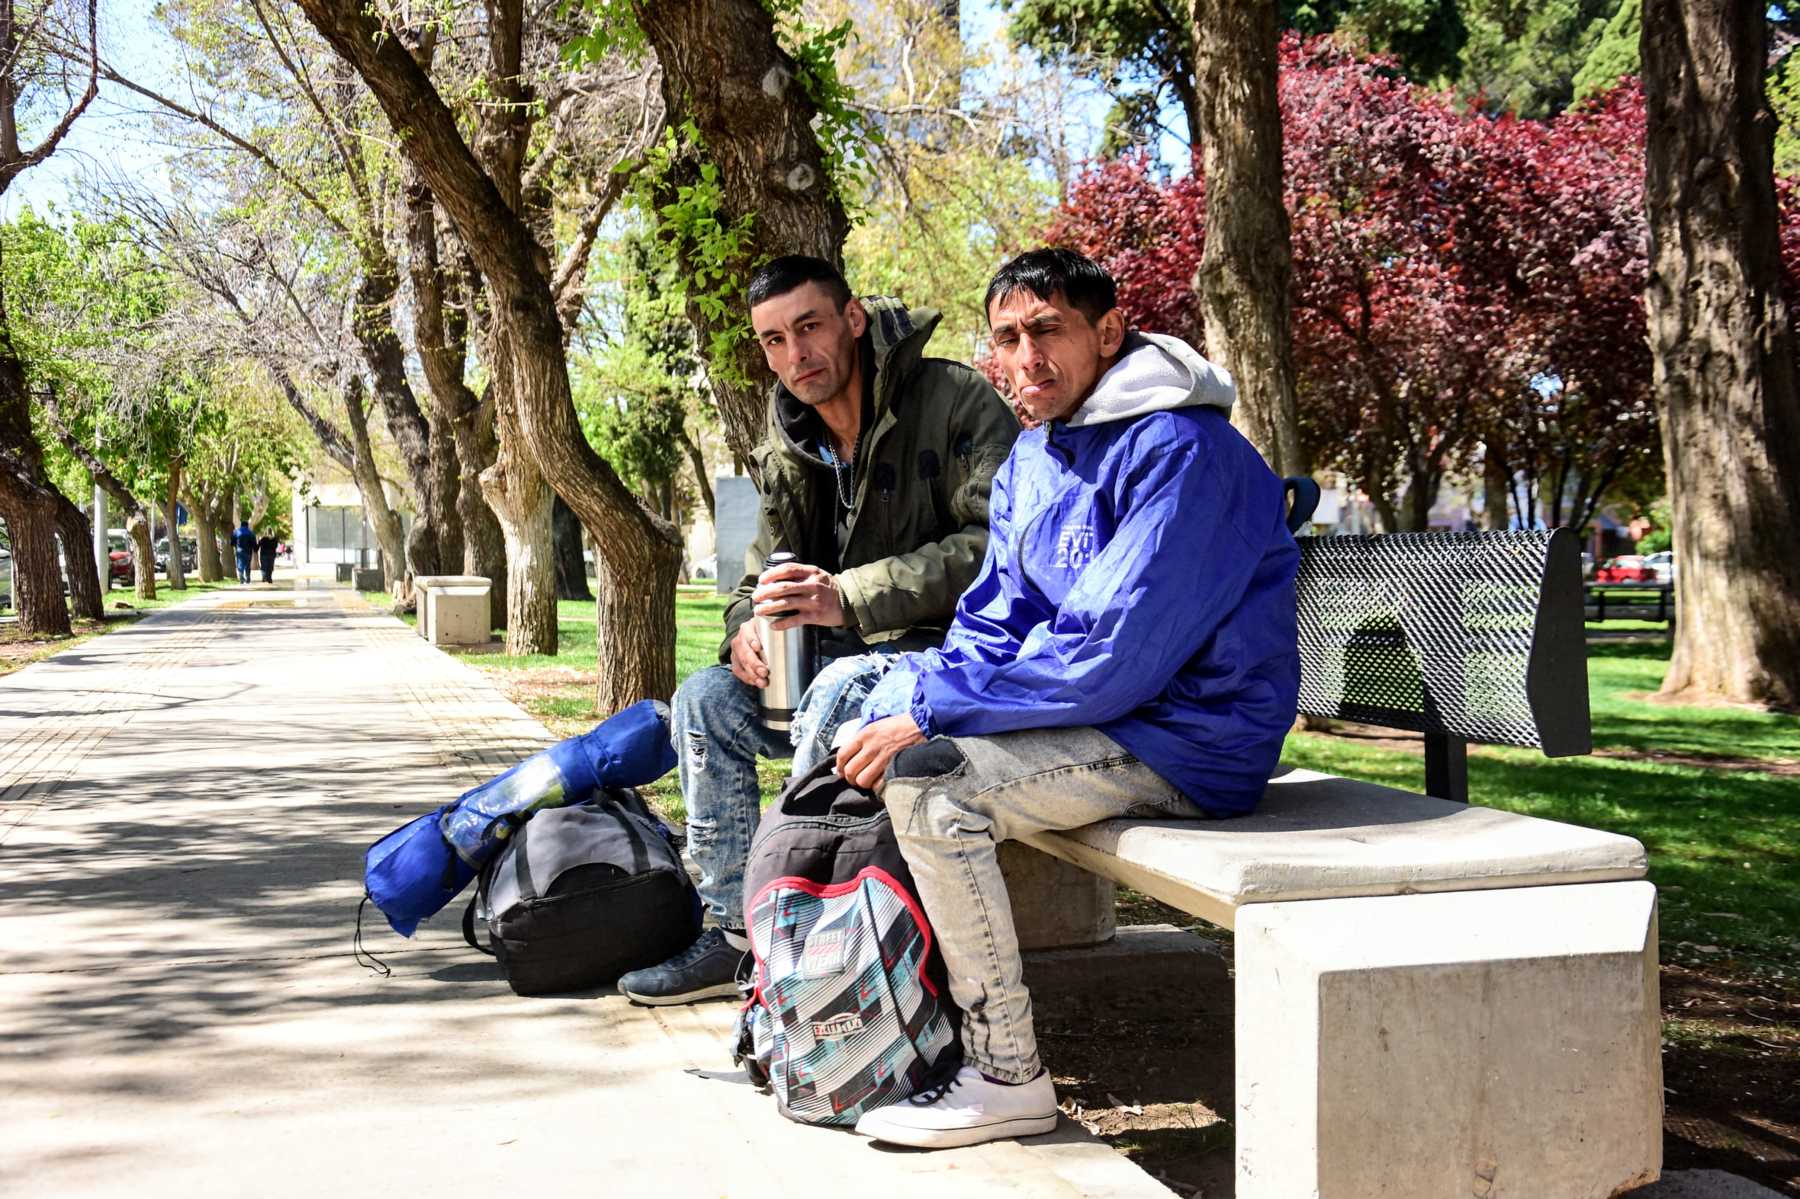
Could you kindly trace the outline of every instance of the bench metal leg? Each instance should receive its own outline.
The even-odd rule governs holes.
[[[1607,1195],[1656,1179],[1661,1169],[1662,1106],[1655,891],[1644,881],[1440,894],[1253,904],[1239,910],[1236,928],[1237,1199],[1362,1199],[1440,1199],[1449,1195],[1566,1199]]]

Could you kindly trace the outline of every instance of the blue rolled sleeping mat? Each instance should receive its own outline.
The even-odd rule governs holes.
[[[588,732],[559,742],[428,814],[416,818],[375,842],[365,853],[365,890],[399,935],[411,937],[419,923],[443,908],[496,856],[509,836],[537,810],[587,803],[608,787],[635,787],[654,781],[676,765],[665,703],[644,700],[618,713]]]

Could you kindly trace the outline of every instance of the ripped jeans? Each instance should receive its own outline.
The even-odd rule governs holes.
[[[803,774],[831,752],[831,741],[841,723],[859,718],[864,698],[898,657],[893,651],[877,651],[828,661],[801,698],[789,733],[768,731],[756,717],[757,691],[734,678],[727,666],[715,666],[698,671],[683,682],[673,699],[671,724],[688,824],[689,849],[702,874],[699,890],[708,912],[718,924],[738,930],[745,922],[744,874],[750,843],[760,819],[761,798],[755,767],[757,757],[794,758],[793,774]]]
[[[1092,727],[1062,727],[966,737],[939,737],[901,751],[894,759],[879,790],[891,816],[897,840],[942,951],[953,999],[961,1010],[965,1060],[990,1077],[1013,1084],[1031,1081],[1041,1070],[1009,894],[998,862],[997,844],[1045,830],[1063,830],[1117,817],[1203,819],[1202,811],[1106,734]]]

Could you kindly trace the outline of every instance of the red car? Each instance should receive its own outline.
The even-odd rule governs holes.
[[[126,550],[109,550],[109,573],[111,580],[129,585],[134,582],[134,571],[131,554]]]
[[[1593,581],[1600,583],[1650,583],[1658,581],[1656,569],[1646,564],[1642,556],[1624,556],[1608,560],[1597,569]]]

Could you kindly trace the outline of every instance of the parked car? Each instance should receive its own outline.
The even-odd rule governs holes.
[[[132,561],[129,543],[123,530],[109,530],[107,538],[109,565],[108,573],[109,577],[108,586],[115,582],[131,586],[135,581],[135,574]]]
[[[1597,583],[1648,583],[1658,581],[1654,569],[1646,564],[1642,556],[1628,555],[1609,559],[1596,570],[1594,578]]]
[[[1665,550],[1643,556],[1644,565],[1653,571],[1657,582],[1672,583],[1675,579],[1676,568],[1672,551]]]
[[[197,542],[184,538],[181,542],[182,551],[181,556],[182,568],[184,572],[191,572],[196,569],[197,557]],[[156,568],[159,573],[168,574],[170,545],[168,537],[159,540],[155,548]]]

